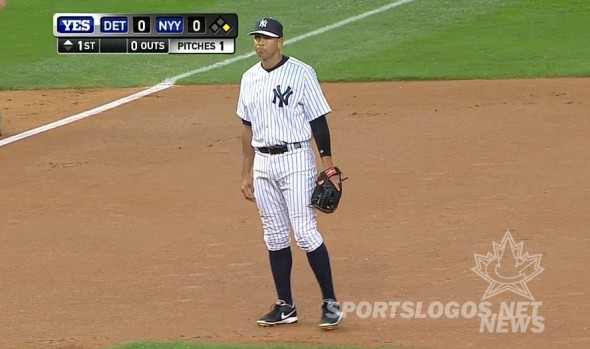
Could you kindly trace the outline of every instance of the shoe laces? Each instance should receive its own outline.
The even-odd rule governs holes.
[[[332,299],[324,299],[321,306],[322,311],[337,314],[340,310],[340,304],[336,301]]]
[[[271,305],[270,309],[273,310],[278,308],[279,307],[284,306],[288,306],[292,308],[296,307],[294,305],[290,305],[285,302],[286,301],[280,300],[278,300],[274,303],[276,304]]]
[[[322,307],[327,306],[333,304],[339,304],[338,302],[332,299],[324,299],[322,302]]]

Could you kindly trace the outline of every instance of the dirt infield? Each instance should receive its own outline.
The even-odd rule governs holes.
[[[353,344],[362,346],[401,345],[423,348],[589,348],[590,279],[585,268],[590,262],[588,224],[590,213],[590,79],[534,80],[364,83],[323,85],[334,111],[330,118],[336,162],[349,177],[338,213],[320,216],[320,224],[332,257],[336,288],[341,301],[480,302],[489,283],[474,273],[474,253],[490,253],[508,228],[529,254],[541,253],[544,271],[527,284],[545,321],[543,333],[480,333],[480,320],[474,319],[363,319],[351,313],[339,330],[325,333],[317,329],[321,295],[302,251],[294,250],[294,291],[301,322],[289,327],[258,329],[253,321],[269,308],[275,296],[255,205],[243,200],[240,191],[240,125],[234,113],[238,86],[178,86],[67,126],[0,148],[0,348],[97,348],[138,340],[255,343]],[[0,92],[4,113],[4,137],[94,107],[136,90]],[[527,300],[513,293],[502,293],[491,302]]]

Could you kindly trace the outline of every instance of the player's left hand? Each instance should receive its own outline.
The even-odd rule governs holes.
[[[311,207],[315,208],[325,213],[333,213],[338,207],[342,194],[342,182],[347,178],[341,178],[342,173],[338,167],[332,166],[320,173],[316,181],[316,184],[311,197]]]
[[[328,174],[330,180],[334,185],[337,190],[337,191],[341,191],[342,187],[341,182],[342,181],[341,176],[340,170],[333,164],[331,156],[323,156],[322,159],[323,165],[325,169],[323,172],[327,174]]]
[[[341,191],[342,187],[341,186],[341,176],[339,175],[334,175],[329,178],[330,180],[334,185],[338,191]],[[328,170],[329,169],[325,170],[328,171]]]

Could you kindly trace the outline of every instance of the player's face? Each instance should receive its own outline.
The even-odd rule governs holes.
[[[256,54],[262,59],[267,59],[277,54],[277,52],[282,49],[283,38],[274,38],[263,35],[258,34],[254,36],[254,43]]]

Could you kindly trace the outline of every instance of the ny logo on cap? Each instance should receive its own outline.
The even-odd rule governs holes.
[[[261,21],[260,19],[259,26],[259,27],[264,28],[266,28],[268,21],[266,19],[262,19]]]

